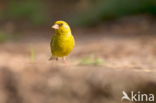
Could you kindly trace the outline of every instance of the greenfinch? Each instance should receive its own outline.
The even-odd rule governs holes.
[[[52,56],[51,55],[50,60],[54,59],[54,57],[57,61],[59,57],[63,57],[61,58],[65,59],[65,57],[69,55],[73,49],[75,45],[75,41],[71,31],[70,27],[67,22],[63,21],[56,21],[52,27],[50,28],[53,28],[55,30],[55,34],[52,36],[50,44]]]

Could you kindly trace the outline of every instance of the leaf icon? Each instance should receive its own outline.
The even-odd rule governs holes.
[[[130,100],[132,99],[130,99],[125,91],[122,92],[123,96],[121,100],[121,101],[126,100],[132,101]]]

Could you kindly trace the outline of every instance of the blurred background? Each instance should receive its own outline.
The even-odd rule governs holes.
[[[65,1],[59,0],[28,0],[24,1],[24,0],[20,1],[16,0],[13,0],[9,1],[1,1],[0,6],[0,17],[1,27],[2,29],[6,26],[12,25],[12,29],[16,29],[14,31],[23,29],[27,29],[41,27],[42,25],[42,29],[46,28],[51,25],[54,21],[59,20],[65,20],[70,22],[70,24],[76,26],[74,27],[83,26],[95,26],[101,24],[102,24],[106,21],[109,21],[127,16],[138,15],[143,15],[154,16],[156,13],[156,1],[154,0],[102,0],[63,0]],[[17,30],[17,28],[21,29]]]
[[[122,91],[125,91],[130,96],[131,91],[145,93],[151,93],[156,95],[156,0],[0,0],[0,103],[115,103],[121,103]],[[69,63],[68,65],[64,64],[63,61],[48,61],[49,57],[51,56],[49,44],[54,31],[50,27],[58,20],[63,20],[69,23],[72,29],[73,34],[76,40],[76,46],[74,50],[67,59]],[[128,103],[128,101],[123,101],[124,103]],[[146,102],[148,101],[143,101],[139,103]]]

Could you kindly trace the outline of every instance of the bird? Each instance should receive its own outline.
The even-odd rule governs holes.
[[[63,58],[61,59],[66,60],[66,56],[68,56],[73,50],[75,46],[75,40],[70,27],[68,23],[64,21],[61,20],[57,21],[54,23],[55,24],[50,27],[55,30],[55,34],[52,36],[50,44],[51,50],[51,54],[52,54],[50,58],[48,59],[50,60],[54,60],[52,59],[58,60],[59,58]]]

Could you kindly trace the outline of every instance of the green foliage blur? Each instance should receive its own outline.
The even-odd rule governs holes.
[[[98,57],[97,57],[94,55],[89,55],[91,56],[87,56],[81,59],[79,63],[79,65],[89,65],[100,66],[105,64],[105,62],[102,58]]]
[[[41,0],[28,0],[24,2],[24,1],[11,0],[10,2],[7,2],[7,8],[6,6],[5,10],[1,11],[0,15],[1,17],[0,19],[7,20],[23,21],[29,21],[33,24],[44,24],[42,23],[46,22],[47,17],[46,10],[45,6]]]
[[[90,0],[90,5],[91,5],[89,9],[84,12],[80,12],[77,16],[77,18],[72,20],[75,24],[80,25],[90,25],[99,23],[106,20],[117,18],[128,15],[141,14],[150,14],[155,15],[156,13],[156,0]]]
[[[4,32],[1,32],[0,30],[0,43],[2,43],[11,39],[11,36]]]
[[[71,22],[71,24],[80,25],[92,25],[100,23],[103,21],[111,19],[117,18],[128,15],[141,14],[150,14],[155,15],[156,13],[156,0],[20,0],[22,1],[16,0],[10,0],[3,2],[0,4],[0,21],[5,21],[9,20],[16,21],[26,21],[31,23],[32,24],[42,25],[45,24],[50,24],[48,23],[56,20],[54,19],[61,19],[66,20]],[[67,19],[64,17],[68,17]]]

